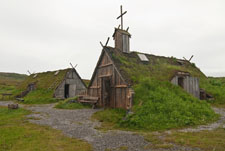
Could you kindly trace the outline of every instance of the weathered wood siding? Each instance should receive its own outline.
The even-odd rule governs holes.
[[[128,53],[130,52],[130,39],[129,35],[121,33],[118,29],[115,34],[115,48],[123,52]]]
[[[70,70],[66,75],[64,80],[62,82],[57,88],[55,91],[54,96],[57,98],[63,98],[64,100],[65,88],[65,84],[69,84],[69,98],[77,96],[77,95],[86,90],[86,87],[85,86],[79,77],[74,70]]]
[[[128,105],[132,105],[131,104],[129,96],[131,92],[131,89],[128,88],[125,81],[124,81],[119,73],[114,66],[112,61],[108,55],[104,52],[103,51],[103,56],[102,56],[100,61],[97,67],[96,68],[95,75],[93,75],[93,80],[90,86],[89,85],[88,94],[90,96],[99,97],[99,99],[98,106],[103,107],[107,107],[104,103],[104,100],[102,92],[103,88],[103,78],[107,78],[110,79],[110,100],[108,108],[109,107],[116,108],[127,108]]]
[[[182,77],[184,78],[183,82],[184,86],[183,84],[184,91],[185,90],[189,93],[196,97],[196,98],[200,98],[200,92],[199,83],[199,79],[196,77],[186,76]],[[173,84],[178,85],[178,80],[179,76],[175,76],[171,81]]]

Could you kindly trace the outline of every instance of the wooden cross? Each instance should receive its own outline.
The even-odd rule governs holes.
[[[128,11],[123,12],[122,8],[122,4],[120,8],[121,10],[121,15],[117,17],[117,19],[121,18],[121,28],[123,31],[123,14],[124,16],[127,12]]]

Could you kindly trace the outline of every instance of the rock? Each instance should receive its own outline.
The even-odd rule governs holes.
[[[19,108],[18,104],[8,104],[8,109],[18,109]]]
[[[20,102],[24,102],[24,99],[20,98],[16,98],[16,100]]]
[[[69,100],[68,103],[77,103],[79,101],[75,100]]]

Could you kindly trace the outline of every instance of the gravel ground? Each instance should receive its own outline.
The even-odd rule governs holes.
[[[167,149],[145,149],[145,147],[151,145],[151,143],[146,141],[142,136],[131,132],[116,130],[104,132],[95,129],[96,125],[97,127],[101,123],[90,120],[91,115],[100,110],[92,109],[70,110],[63,110],[54,108],[54,103],[49,105],[34,105],[30,106],[22,105],[19,106],[32,111],[33,114],[28,115],[30,122],[41,125],[47,125],[51,127],[62,131],[66,135],[70,137],[77,138],[84,140],[92,144],[95,151],[104,151],[108,149],[115,150],[122,150],[121,146],[129,151],[137,151],[156,150],[187,151],[196,150],[200,149],[175,145],[171,148]],[[224,110],[214,108],[216,112],[221,114],[222,116],[220,120],[212,124],[205,126],[201,126],[197,128],[191,129],[184,129],[185,132],[189,131],[200,130],[207,130],[205,129],[211,130],[217,127],[222,124],[224,125],[225,118],[225,114]],[[0,101],[0,106],[6,106],[12,102],[8,101]]]

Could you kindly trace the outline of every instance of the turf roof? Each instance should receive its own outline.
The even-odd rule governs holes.
[[[51,71],[39,73],[33,74],[32,74],[25,79],[19,86],[18,88],[21,90],[26,90],[28,85],[35,82],[37,90],[38,89],[47,89],[51,88],[52,90],[56,89],[59,84],[63,81],[65,77],[67,72],[71,70],[71,68],[66,69],[54,71]],[[56,75],[54,74],[58,71],[60,72]],[[37,74],[36,78],[35,76]]]
[[[170,57],[158,56],[142,53],[140,54],[145,54],[149,61],[141,61],[139,57],[138,56],[139,52],[136,52],[124,53],[115,49],[116,48],[108,47],[104,47],[104,51],[107,52],[113,61],[116,67],[120,72],[122,76],[127,83],[132,85],[133,84],[138,83],[139,79],[143,77],[147,77],[154,78],[159,80],[166,81],[171,80],[175,74],[179,71],[186,72],[190,73],[192,77],[206,78],[206,76],[201,72],[199,68],[196,67],[194,63],[191,63],[185,60],[177,59],[173,57]]]

